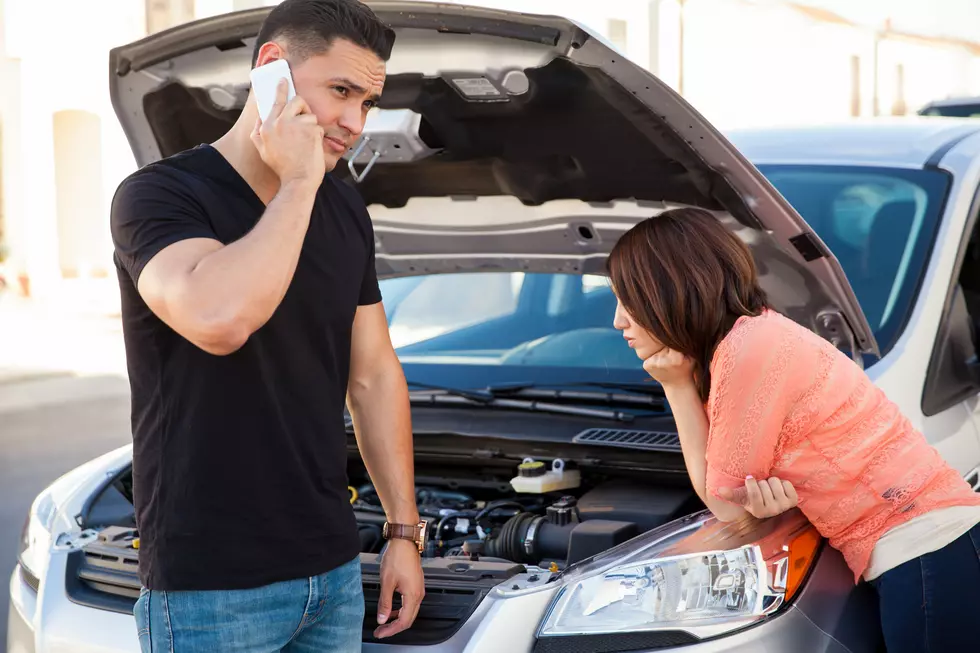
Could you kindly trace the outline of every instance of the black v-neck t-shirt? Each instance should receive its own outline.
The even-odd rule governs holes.
[[[186,238],[210,238],[228,244],[246,235],[263,215],[265,205],[226,159],[211,146],[203,145],[143,167],[123,181],[112,200],[111,223],[132,402],[134,504],[140,537],[139,567],[141,583],[150,590],[241,589],[325,573],[357,557],[360,548],[356,522],[349,502],[344,408],[350,359],[352,325],[357,307],[381,301],[375,268],[374,237],[368,212],[356,190],[327,173],[320,187],[293,280],[273,316],[238,351],[226,356],[208,354],[175,332],[150,310],[136,289],[143,266],[164,247]]]

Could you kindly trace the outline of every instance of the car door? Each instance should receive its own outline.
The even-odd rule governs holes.
[[[980,248],[980,189],[976,190],[968,215],[960,230],[955,223],[950,232],[963,234],[956,246],[955,262],[945,287],[946,297],[934,339],[926,340],[926,333],[918,334],[920,342],[931,344],[931,348],[914,345],[909,353],[914,355],[917,349],[930,358],[922,393],[923,434],[939,451],[945,460],[959,471],[976,490],[980,491],[980,358]],[[951,207],[947,220],[956,221],[956,211]]]

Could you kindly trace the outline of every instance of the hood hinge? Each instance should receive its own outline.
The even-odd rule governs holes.
[[[864,369],[864,362],[863,357],[858,347],[854,333],[843,314],[838,311],[823,311],[816,316],[816,333],[831,343],[839,350],[850,353],[851,357],[858,366]]]

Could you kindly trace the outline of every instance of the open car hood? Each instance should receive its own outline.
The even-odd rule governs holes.
[[[454,5],[402,1],[366,3],[398,33],[381,102],[369,117],[364,134],[334,173],[350,182],[367,202],[376,229],[378,273],[382,276],[439,272],[510,270],[604,274],[604,260],[619,236],[637,222],[670,206],[687,205],[708,208],[750,245],[775,308],[853,354],[878,352],[873,334],[839,263],[795,210],[719,132],[668,86],[618,53],[585,28],[567,19]],[[140,166],[217,138],[233,124],[246,100],[252,45],[269,7],[201,19],[115,49],[109,54],[112,103]]]

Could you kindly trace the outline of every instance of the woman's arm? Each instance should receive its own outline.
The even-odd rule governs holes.
[[[738,505],[709,495],[706,489],[706,481],[707,467],[706,452],[709,422],[692,377],[687,380],[683,380],[663,386],[677,427],[685,462],[692,485],[702,501],[718,520],[726,522],[738,520],[749,516],[747,510]]]

